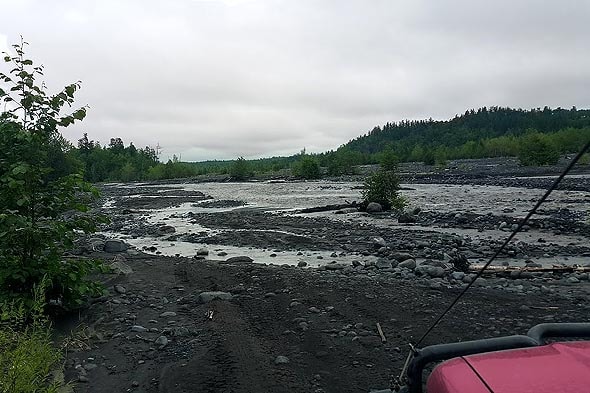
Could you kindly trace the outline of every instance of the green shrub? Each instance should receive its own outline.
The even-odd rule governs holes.
[[[544,139],[543,136],[537,133],[531,133],[522,138],[518,156],[520,163],[525,166],[546,165],[553,165],[557,163],[560,156],[559,152]]]
[[[395,171],[382,169],[374,173],[365,180],[364,187],[362,191],[363,203],[366,205],[371,202],[380,203],[384,210],[395,209],[402,209],[407,203],[405,199],[399,195],[399,179]]]
[[[315,158],[308,155],[303,155],[302,158],[293,165],[292,172],[294,176],[299,177],[306,179],[317,179],[321,177],[321,172],[319,164]]]
[[[436,161],[436,158],[434,152],[431,150],[429,149],[425,151],[422,158],[424,165],[435,165]]]
[[[14,46],[17,56],[5,54],[4,61],[14,68],[8,74],[0,73],[0,102],[4,102],[5,111],[0,114],[0,300],[17,298],[24,299],[26,304],[32,304],[32,290],[45,276],[47,280],[45,299],[68,308],[75,308],[82,304],[86,296],[100,293],[100,285],[87,279],[89,274],[99,269],[100,263],[92,261],[64,258],[64,252],[71,249],[78,232],[93,232],[97,218],[89,213],[89,202],[99,194],[90,184],[83,181],[80,173],[70,166],[64,165],[65,161],[54,158],[64,156],[66,147],[59,129],[85,118],[86,108],[80,108],[68,115],[62,115],[63,107],[72,105],[79,82],[66,86],[59,94],[49,95],[44,85],[35,83],[35,78],[42,75],[42,67],[35,67],[31,60],[24,58],[23,43]]]
[[[399,163],[399,158],[391,148],[392,147],[387,148],[381,152],[379,162],[382,169],[388,171],[396,171]]]
[[[242,157],[238,157],[232,164],[229,170],[229,174],[233,180],[239,181],[243,181],[252,178],[254,174],[249,163]]]

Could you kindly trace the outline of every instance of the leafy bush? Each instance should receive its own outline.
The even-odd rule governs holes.
[[[229,170],[229,174],[233,180],[240,181],[246,180],[254,176],[254,174],[250,166],[249,162],[242,157],[238,157],[236,161],[233,162]]]
[[[366,205],[371,202],[380,203],[384,210],[395,209],[402,209],[407,203],[405,199],[399,195],[399,179],[395,171],[381,169],[370,176],[365,180],[364,187],[361,193],[364,201],[362,202]]]
[[[590,153],[586,153],[580,158],[579,163],[581,165],[589,165],[590,163]]]
[[[435,165],[436,161],[436,158],[433,151],[430,149],[429,149],[425,151],[422,158],[424,165]]]
[[[321,173],[319,164],[315,158],[308,155],[303,155],[301,159],[294,164],[292,170],[293,175],[299,177],[306,179],[317,179],[321,177]]]
[[[75,172],[75,167],[63,165],[66,161],[57,159],[65,156],[65,143],[57,127],[65,127],[85,117],[86,108],[77,109],[70,114],[62,115],[63,106],[72,105],[79,82],[67,86],[55,96],[47,94],[45,86],[35,84],[35,78],[42,75],[43,67],[35,67],[32,61],[24,58],[24,42],[13,46],[17,56],[5,54],[4,61],[13,67],[9,74],[0,73],[0,102],[4,102],[5,111],[0,114],[0,299],[23,298],[30,305],[32,301],[32,290],[45,276],[48,281],[46,288],[46,299],[69,308],[80,306],[87,295],[99,294],[100,286],[96,283],[88,280],[87,276],[100,267],[98,262],[63,258],[64,252],[72,248],[76,234],[80,232],[92,232],[95,228],[95,217],[89,214],[89,203],[97,194],[97,190],[82,180],[80,173]]]
[[[388,147],[380,153],[380,158],[379,162],[382,169],[388,171],[396,171],[399,163],[399,158],[391,148],[392,147]]]
[[[559,151],[552,147],[543,137],[543,136],[537,133],[531,133],[523,138],[520,145],[518,157],[521,164],[526,166],[543,165],[553,165],[557,163],[560,156]]]
[[[357,158],[353,152],[349,150],[345,149],[340,149],[332,154],[324,156],[324,163],[327,168],[327,174],[331,176],[338,176],[346,174],[355,174],[355,166],[357,163]]]

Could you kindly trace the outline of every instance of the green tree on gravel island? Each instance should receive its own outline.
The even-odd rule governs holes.
[[[12,46],[16,55],[4,53],[3,60],[10,69],[9,73],[0,73],[0,102],[5,110],[0,114],[0,304],[19,302],[27,308],[34,304],[34,289],[44,282],[43,304],[52,303],[67,309],[76,308],[82,305],[86,297],[102,292],[99,284],[88,279],[88,275],[100,269],[99,262],[64,257],[64,253],[72,247],[77,233],[92,232],[95,228],[95,218],[89,214],[89,203],[97,194],[96,189],[82,180],[79,163],[69,158],[68,151],[71,147],[60,134],[59,129],[84,119],[87,109],[83,107],[64,113],[66,108],[71,108],[75,93],[80,87],[80,82],[70,84],[57,94],[50,95],[43,83],[39,83],[36,79],[43,75],[43,67],[34,65],[33,61],[25,58],[24,51],[25,41]]]
[[[399,195],[399,178],[397,172],[397,165],[398,159],[392,150],[388,148],[381,155],[380,169],[371,175],[365,180],[364,187],[361,193],[363,199],[363,203],[366,207],[370,202],[375,202],[380,204],[384,210],[397,209],[402,209],[407,203],[405,199]]]

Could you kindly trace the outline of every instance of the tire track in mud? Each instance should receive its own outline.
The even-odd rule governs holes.
[[[184,364],[178,363],[167,366],[162,372],[160,378],[160,392],[233,392],[237,393],[248,392],[309,392],[307,388],[303,390],[296,388],[308,385],[303,377],[293,370],[292,365],[274,365],[276,355],[283,354],[280,342],[274,335],[268,333],[274,329],[265,330],[252,323],[256,318],[251,319],[252,315],[263,316],[277,316],[277,311],[264,307],[253,311],[239,302],[214,301],[205,305],[195,305],[191,311],[201,330],[201,335],[207,339],[200,351]],[[200,275],[199,280],[186,282],[191,286],[222,287],[225,280],[221,275]],[[213,312],[212,321],[203,317],[208,310]],[[184,276],[186,272],[179,272]]]

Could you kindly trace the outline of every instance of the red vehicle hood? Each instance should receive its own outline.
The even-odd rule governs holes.
[[[428,382],[428,393],[456,393],[479,392],[508,393],[545,393],[566,392],[577,393],[590,392],[590,342],[586,341],[555,343],[538,347],[477,354],[453,359],[438,366],[431,375]]]

